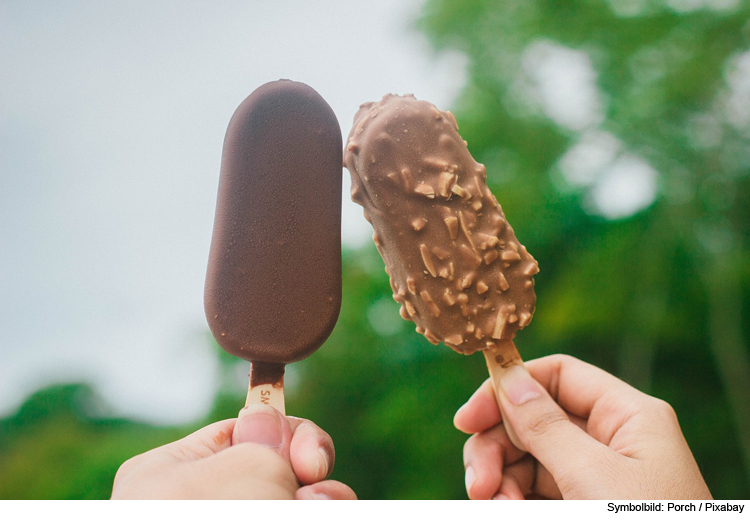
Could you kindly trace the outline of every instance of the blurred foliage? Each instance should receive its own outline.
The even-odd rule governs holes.
[[[101,417],[103,408],[101,399],[85,384],[50,386],[30,396],[16,414],[0,421],[0,499],[98,499],[109,498],[115,473],[120,464],[126,459],[185,435],[192,431],[191,427],[169,428],[152,426],[121,419]]]
[[[566,352],[605,369],[675,406],[688,441],[715,498],[750,499],[750,382],[749,325],[742,321],[750,303],[750,259],[746,248],[750,231],[750,6],[745,1],[573,0],[428,0],[418,24],[437,49],[460,50],[468,59],[467,82],[453,109],[474,157],[487,165],[488,181],[519,237],[541,264],[537,282],[538,303],[534,323],[516,339],[525,359]],[[287,368],[287,409],[291,414],[312,419],[332,435],[338,452],[333,477],[350,484],[362,499],[464,498],[462,452],[465,436],[452,427],[452,414],[487,376],[481,356],[462,357],[443,346],[433,347],[398,315],[379,254],[369,245],[344,251],[344,297],[340,320],[328,341],[311,358]],[[51,387],[32,396],[15,415],[0,421],[0,498],[105,498],[119,463],[130,456],[179,437],[205,423],[236,415],[245,398],[234,373],[245,365],[217,349],[223,369],[220,389],[211,412],[201,423],[168,429],[104,418],[97,397],[82,385]],[[614,158],[640,159],[658,175],[655,200],[629,217],[609,218],[594,199],[602,173],[582,179],[562,160],[593,133],[616,139]],[[550,116],[534,87],[532,49],[582,56],[594,74],[594,113],[581,123]]]

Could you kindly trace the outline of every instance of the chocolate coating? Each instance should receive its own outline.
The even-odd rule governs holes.
[[[373,238],[384,261],[395,300],[400,303],[402,318],[415,321],[418,331],[434,344],[442,341],[458,352],[466,354],[492,347],[500,340],[512,339],[518,330],[530,323],[535,307],[534,276],[539,270],[537,262],[518,241],[499,204],[487,186],[485,167],[473,159],[460,135],[453,114],[438,110],[433,104],[407,96],[386,95],[379,103],[365,103],[356,114],[343,159],[352,177],[351,198],[363,206],[365,217],[374,226]]]
[[[230,121],[224,143],[216,213],[205,287],[205,311],[210,328],[221,347],[229,353],[251,361],[285,364],[305,358],[317,349],[332,331],[339,314],[341,299],[341,130],[332,109],[317,92],[305,84],[282,80],[262,85],[240,104]]]

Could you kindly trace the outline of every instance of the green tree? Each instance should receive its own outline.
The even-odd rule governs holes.
[[[133,456],[178,438],[192,430],[190,426],[179,428],[168,428],[136,423],[128,420],[108,418],[111,413],[89,386],[83,384],[52,385],[31,395],[15,414],[0,420],[0,499],[108,499],[111,493],[114,476],[121,463]]]

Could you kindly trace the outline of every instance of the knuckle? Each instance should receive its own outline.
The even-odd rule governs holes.
[[[654,397],[649,397],[650,400],[649,405],[652,413],[659,419],[668,423],[673,423],[677,421],[677,415],[672,405],[665,401]]]
[[[129,459],[122,463],[116,472],[113,484],[115,486],[125,478],[132,473],[140,466],[145,454],[140,454]]]
[[[299,431],[302,434],[314,438],[316,442],[326,449],[333,451],[333,441],[330,435],[326,431],[310,420],[302,419],[299,424],[295,432]]]
[[[581,361],[576,358],[570,355],[562,353],[556,353],[547,357],[555,363],[560,367],[569,365]]]
[[[548,410],[531,417],[525,428],[528,433],[534,436],[546,436],[554,429],[569,421],[563,414],[556,410]]]
[[[569,362],[578,361],[574,357],[568,354],[560,353],[556,353],[549,356],[550,357],[556,359],[557,361],[569,363]]]

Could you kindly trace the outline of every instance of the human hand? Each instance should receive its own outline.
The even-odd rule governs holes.
[[[527,362],[528,373],[521,367],[513,367],[501,381],[504,393],[502,400],[503,410],[528,454],[514,447],[503,427],[496,397],[488,379],[455,414],[454,424],[461,431],[472,434],[464,448],[467,491],[471,499],[522,499],[528,496],[571,499],[711,499],[710,493],[682,433],[674,411],[669,404],[645,394],[600,369],[569,356],[555,355]]]
[[[330,436],[309,420],[283,416],[270,406],[256,403],[242,410],[237,419],[230,419],[211,424],[180,440],[157,448],[130,459],[119,468],[114,481],[112,499],[356,499],[355,494],[349,487],[337,481],[323,480],[329,475],[334,463],[334,448]]]

